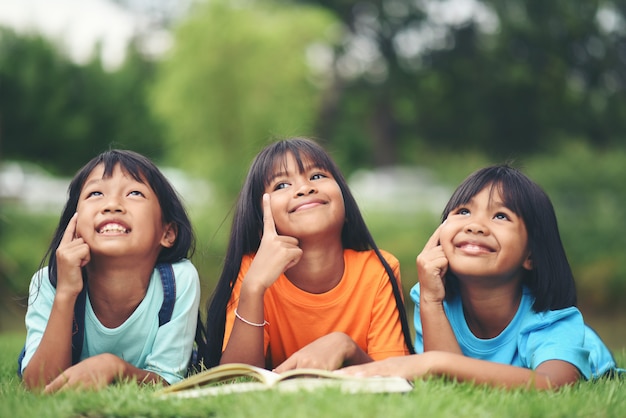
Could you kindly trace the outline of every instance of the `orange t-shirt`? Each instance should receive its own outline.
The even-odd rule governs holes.
[[[302,290],[293,285],[283,273],[266,292],[264,298],[264,319],[270,323],[264,327],[265,343],[264,351],[267,358],[269,353],[271,367],[276,367],[298,350],[315,340],[332,332],[339,331],[346,333],[374,360],[409,354],[403,336],[399,315],[390,281],[382,264],[373,250],[359,251],[346,249],[344,253],[345,269],[342,279],[336,287],[322,294],[313,294]],[[227,310],[227,314],[224,343],[225,348],[231,333],[235,318],[234,309],[237,308],[242,281],[255,255],[245,255],[239,273]],[[399,262],[394,256],[387,252],[381,251],[394,272],[401,290]]]

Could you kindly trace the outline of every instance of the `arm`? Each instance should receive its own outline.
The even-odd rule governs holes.
[[[72,351],[71,347],[74,307],[78,295],[82,289],[83,283],[81,268],[90,261],[90,250],[87,244],[80,238],[75,237],[76,214],[71,219],[56,251],[57,265],[57,286],[49,316],[43,335],[35,352],[24,370],[23,377],[24,384],[30,389],[41,387],[53,380],[61,372],[71,366]],[[39,304],[33,304],[30,308],[36,310],[42,308],[46,301],[41,300]],[[48,280],[47,276],[41,274],[42,281]],[[41,283],[41,286],[52,286],[48,283]],[[36,297],[41,296],[30,290]],[[35,311],[32,315],[38,315]]]
[[[86,359],[66,370],[45,386],[45,393],[51,393],[70,388],[93,389],[97,389],[102,388],[116,381],[130,380],[142,383],[155,383],[160,382],[168,384],[163,378],[156,373],[138,368],[116,356],[109,353],[104,353]]]
[[[303,252],[298,246],[298,239],[291,237],[278,235],[271,210],[269,194],[264,194],[263,199],[263,215],[264,230],[259,249],[243,280],[238,304],[236,308],[238,315],[246,321],[236,318],[227,344],[222,356],[220,363],[241,362],[265,368],[264,343],[264,326],[257,326],[249,324],[265,324],[263,299],[266,291],[284,271],[298,263]]]
[[[293,369],[302,368],[311,368],[329,370],[335,370],[343,366],[367,363],[373,361],[371,357],[359,347],[357,343],[349,336],[342,332],[333,332],[317,339],[296,352],[276,368],[274,371],[280,373]]]
[[[559,360],[551,360],[541,363],[535,370],[466,357],[455,353],[431,351],[426,353],[409,356],[391,358],[377,362],[342,369],[341,373],[359,376],[401,376],[410,380],[431,376],[446,376],[461,381],[467,381],[496,387],[515,388],[556,389],[562,386],[575,383],[579,379],[580,375],[577,368],[570,363]]]
[[[430,238],[416,260],[417,269],[420,286],[419,312],[422,328],[424,351],[439,350],[461,354],[461,350],[445,313],[443,303],[445,296],[445,277],[448,267],[448,261],[439,243],[439,232],[441,228],[440,225]]]

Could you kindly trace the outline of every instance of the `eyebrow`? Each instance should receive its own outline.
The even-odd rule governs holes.
[[[103,178],[97,178],[88,181],[83,184],[82,188],[84,189],[84,188],[93,184],[99,183],[103,181]]]

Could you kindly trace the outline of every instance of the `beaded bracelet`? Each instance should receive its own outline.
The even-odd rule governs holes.
[[[265,320],[264,321],[263,323],[255,323],[247,320],[238,314],[236,307],[234,310],[234,313],[236,317],[237,318],[243,322],[249,325],[257,327],[264,327],[265,325],[269,325],[269,322]]]

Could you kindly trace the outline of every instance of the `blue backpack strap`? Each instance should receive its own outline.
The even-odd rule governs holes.
[[[17,374],[20,379],[22,378],[22,362],[25,355],[25,344],[23,348],[22,348],[20,353],[18,357],[18,363]]]
[[[169,263],[160,263],[156,265],[159,271],[163,288],[164,296],[164,300],[158,315],[159,317],[159,327],[169,322],[172,316],[176,297],[176,286],[174,277],[173,266]]]
[[[72,364],[77,364],[80,360],[80,356],[82,351],[84,336],[85,310],[87,289],[87,283],[85,282],[82,290],[79,294],[75,303],[74,310],[73,328],[72,335]]]

